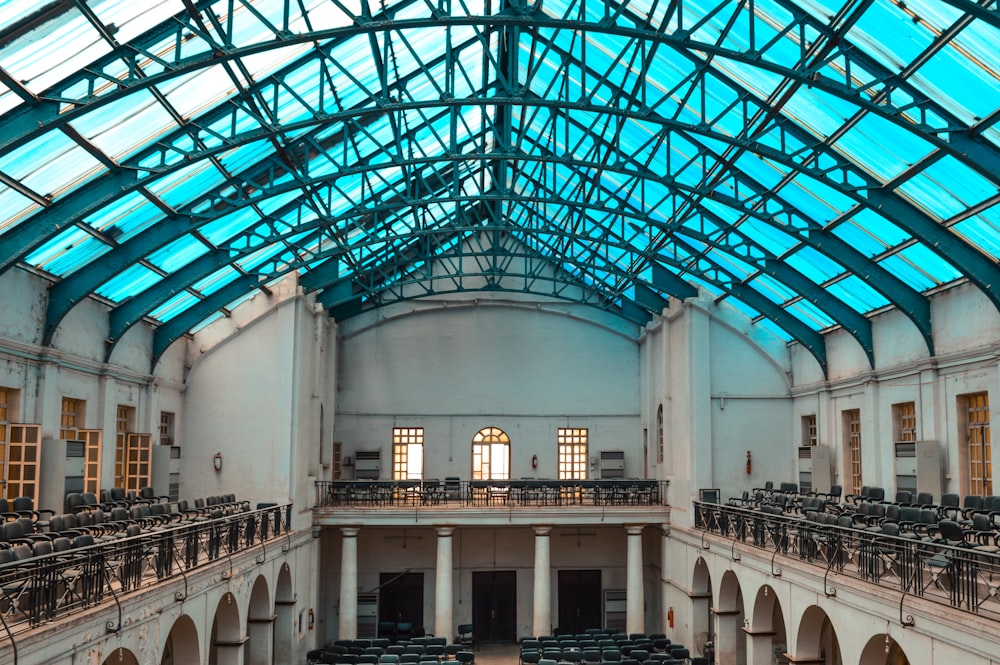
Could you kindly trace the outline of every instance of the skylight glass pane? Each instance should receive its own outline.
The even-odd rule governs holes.
[[[997,193],[997,185],[988,181],[982,176],[951,156],[947,156],[928,166],[909,180],[900,185],[899,191],[925,209],[931,212],[940,219],[946,219],[955,215]]]
[[[868,313],[881,308],[889,304],[888,300],[869,285],[867,281],[854,275],[852,275],[828,285],[825,289],[833,296],[841,300],[854,309],[862,313]]]
[[[82,136],[102,150],[106,154],[116,160],[137,150],[150,142],[160,137],[177,126],[173,118],[168,112],[149,91],[140,90],[128,96],[96,109],[75,119],[71,124]]]
[[[189,235],[185,235],[151,254],[148,260],[163,271],[169,273],[175,272],[209,251],[209,249],[204,243]]]
[[[964,221],[952,227],[952,231],[959,235],[983,252],[995,258],[1000,258],[1000,210],[995,206],[983,214]]]
[[[90,262],[109,252],[112,248],[108,245],[98,240],[82,229],[75,227],[71,227],[40,247],[26,258],[26,262],[53,274],[61,277],[82,269],[86,269]]]
[[[23,83],[29,89],[37,95],[111,50],[110,44],[104,40],[76,7],[69,5],[39,27],[20,36],[0,49],[0,66],[15,79]]]
[[[0,171],[14,177],[31,190],[54,200],[66,191],[80,184],[86,177],[95,175],[105,169],[98,161],[60,131],[51,131],[15,150],[0,155]]]
[[[179,293],[165,303],[160,307],[149,313],[150,317],[164,323],[181,314],[187,309],[197,303],[200,299],[186,290]]]
[[[144,291],[158,282],[162,280],[162,276],[140,264],[135,264],[97,289],[97,293],[115,302],[120,302],[126,299]]]

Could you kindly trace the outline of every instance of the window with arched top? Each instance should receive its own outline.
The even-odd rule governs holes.
[[[657,409],[656,416],[657,438],[657,460],[660,465],[664,462],[664,424],[663,405],[659,404]]]
[[[503,430],[493,427],[488,427],[477,432],[473,439],[473,473],[472,478],[478,480],[486,479],[507,480],[510,476],[510,440],[508,436]]]

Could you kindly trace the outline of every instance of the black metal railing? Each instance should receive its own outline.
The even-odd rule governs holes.
[[[827,596],[836,596],[835,575],[844,575],[900,592],[899,619],[903,625],[912,625],[912,617],[904,612],[905,599],[909,596],[920,597],[965,611],[1000,618],[1000,554],[988,547],[977,548],[974,543],[950,544],[942,540],[933,525],[924,532],[912,532],[906,535],[889,535],[877,526],[860,526],[856,528],[817,521],[816,515],[774,514],[752,508],[695,501],[695,526],[704,532],[718,535],[730,541],[730,555],[735,561],[740,558],[738,544],[771,552],[771,573],[776,576],[781,576],[781,562],[775,555],[793,557],[803,562],[825,568],[824,589]],[[703,546],[710,546],[703,536]]]
[[[265,507],[210,519],[204,518],[143,530],[137,535],[127,536],[116,534],[103,537],[95,544],[0,565],[0,614],[9,631],[21,627],[32,627],[70,613],[113,600],[117,603],[122,596],[161,581],[182,578],[185,587],[174,594],[181,601],[187,596],[188,572],[240,552],[260,548],[264,557],[268,541],[288,537],[292,503]],[[120,629],[120,622],[108,624],[108,631],[115,632]]]
[[[385,508],[423,506],[526,507],[557,506],[639,506],[666,505],[667,481],[644,479],[584,480],[557,480],[535,479],[507,480],[428,480],[368,480],[316,481],[317,505],[323,507],[372,507]]]

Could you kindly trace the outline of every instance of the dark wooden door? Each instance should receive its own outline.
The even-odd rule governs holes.
[[[423,627],[424,583],[422,573],[381,573],[380,578],[379,607],[378,618],[380,622],[389,621],[397,623],[402,622],[410,622],[415,627]]]
[[[579,634],[584,632],[589,628],[600,628],[602,624],[601,599],[601,570],[559,570],[558,575],[558,628],[561,633]]]
[[[485,571],[473,573],[473,622],[475,639],[480,642],[516,642],[516,571]]]

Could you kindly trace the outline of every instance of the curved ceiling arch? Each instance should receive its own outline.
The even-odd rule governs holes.
[[[309,278],[337,268],[334,280],[315,278],[322,302],[327,286],[371,278],[363,308],[379,305],[419,268],[476,231],[510,232],[543,263],[558,265],[633,321],[696,284],[811,351],[826,371],[822,331],[839,326],[855,337],[875,367],[870,314],[892,305],[910,317],[934,355],[928,292],[967,279],[1000,308],[1000,130],[1000,101],[994,93],[1000,58],[978,47],[1000,39],[997,17],[968,1],[848,2],[828,12],[819,3],[788,0],[658,2],[654,0],[503,0],[489,11],[476,3],[364,2],[351,10],[322,0],[234,0],[229,3],[159,0],[134,8],[100,0],[46,2],[0,28],[0,272],[19,264],[52,276],[44,343],[78,300],[93,294],[111,306],[111,343],[145,317],[162,345],[246,293],[293,269]],[[92,49],[55,41],[46,27],[61,21],[93,36]],[[448,241],[432,244],[415,231],[422,223]],[[355,246],[336,239],[337,232],[362,238]],[[378,256],[393,253],[403,258],[380,266]]]

